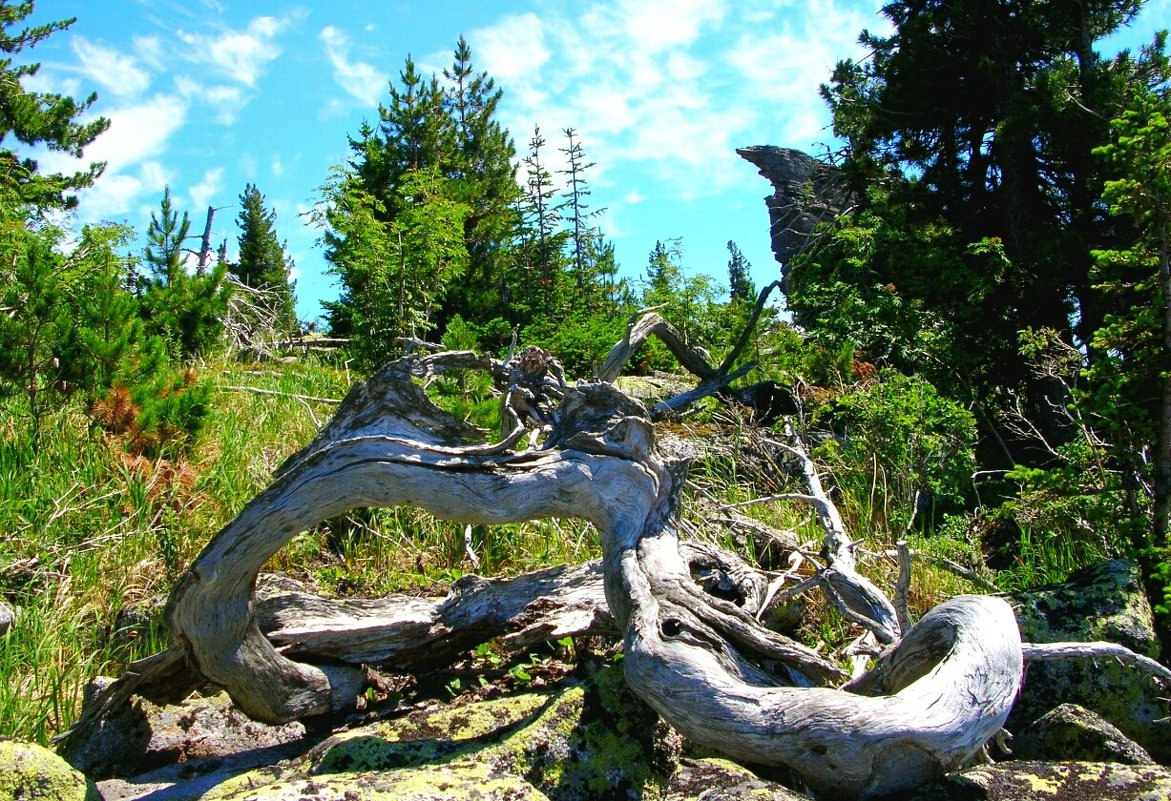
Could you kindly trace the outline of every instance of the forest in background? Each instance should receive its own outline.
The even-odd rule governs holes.
[[[160,633],[128,613],[143,599],[164,591],[204,540],[262,486],[286,450],[308,440],[331,399],[399,353],[403,337],[504,354],[513,340],[551,350],[572,377],[588,378],[639,308],[656,307],[689,341],[720,357],[730,349],[757,297],[742,256],[730,241],[727,281],[685,274],[679,241],[656,245],[636,280],[617,263],[591,208],[587,148],[572,128],[551,145],[537,128],[520,151],[495,115],[501,92],[461,38],[443,75],[421,76],[409,57],[372,123],[349,137],[349,158],[324,177],[312,219],[343,294],[327,306],[330,333],[350,340],[340,357],[286,367],[244,364],[236,356],[297,334],[289,260],[259,187],[243,188],[237,261],[196,234],[166,193],[144,228],[146,248],[125,225],[68,226],[78,191],[101,180],[101,164],[74,175],[44,174],[21,148],[37,144],[78,155],[106,129],[97,100],[26,92],[19,80],[35,73],[29,50],[71,22],[23,28],[33,4],[0,2],[4,46],[0,149],[0,379],[3,438],[0,448],[0,594],[42,628],[6,637],[0,731],[43,739],[66,725],[84,678],[145,652]],[[1050,3],[961,1],[887,4],[891,36],[862,35],[873,56],[840,63],[823,89],[836,139],[825,158],[840,171],[848,200],[779,271],[791,324],[774,312],[762,321],[744,358],[758,365],[745,383],[771,380],[792,400],[855,530],[882,543],[912,531],[924,545],[977,566],[1007,590],[1060,579],[1076,568],[1119,555],[1139,560],[1165,621],[1171,583],[1171,135],[1165,36],[1137,52],[1101,57],[1093,44],[1137,15],[1141,2]],[[450,579],[467,567],[445,528],[393,510],[335,522],[296,541],[282,560],[336,592],[375,592]],[[499,539],[484,569],[505,570],[589,553],[588,534],[560,537],[522,527]],[[449,408],[488,426],[496,404],[487,386],[454,380],[434,388]],[[666,349],[649,345],[633,362],[642,373],[675,369]],[[241,399],[233,389],[251,379],[301,400]],[[566,170],[550,174],[550,147],[565,154]]]

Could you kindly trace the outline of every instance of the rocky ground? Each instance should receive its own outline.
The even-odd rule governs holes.
[[[0,801],[101,798],[107,801],[205,799],[427,800],[455,798],[572,801],[579,799],[805,799],[791,778],[773,771],[758,773],[688,745],[625,687],[619,657],[593,655],[569,664],[549,660],[521,681],[487,683],[447,694],[389,693],[364,711],[339,720],[276,727],[255,723],[237,712],[223,694],[195,697],[178,706],[159,707],[141,700],[85,743],[71,743],[62,755],[15,741],[0,742]],[[948,777],[918,791],[916,799],[1167,799],[1171,791],[1171,749],[1166,688],[1132,668],[1102,659],[1031,665],[1009,727],[1016,735],[1008,752],[993,753],[994,761]],[[1079,574],[1068,583],[1011,597],[1024,638],[1031,641],[1111,640],[1152,656],[1158,652],[1150,610],[1133,564],[1118,560]]]

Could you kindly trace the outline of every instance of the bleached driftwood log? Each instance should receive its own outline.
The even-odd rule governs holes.
[[[543,380],[520,380],[501,367],[479,362],[512,388],[524,386],[531,420],[548,428],[540,447],[519,452],[506,443],[480,444],[472,431],[431,404],[412,376],[428,371],[427,357],[392,364],[372,379],[355,387],[320,435],[282,467],[277,479],[212,540],[173,590],[166,616],[189,661],[202,677],[224,687],[241,709],[260,720],[281,721],[350,707],[365,677],[358,665],[297,662],[276,650],[259,628],[252,597],[257,575],[268,558],[297,532],[355,507],[413,504],[447,520],[493,524],[549,517],[579,517],[594,523],[602,537],[605,600],[624,638],[626,675],[633,689],[683,734],[743,761],[787,766],[822,795],[858,798],[912,787],[969,759],[1002,725],[1020,680],[1020,644],[1006,603],[986,598],[957,599],[926,618],[880,663],[917,668],[892,670],[880,687],[888,694],[870,698],[823,687],[845,678],[837,667],[812,651],[760,626],[752,610],[706,593],[693,579],[677,535],[676,509],[685,465],[660,455],[646,410],[605,382],[568,387],[546,369]]]
[[[604,601],[624,644],[624,670],[631,687],[682,734],[741,761],[789,768],[823,798],[865,798],[912,788],[969,760],[1001,728],[1020,683],[1021,649],[1010,607],[998,598],[964,597],[947,602],[904,633],[878,590],[877,606],[845,601],[893,642],[874,669],[842,690],[829,689],[848,678],[833,662],[757,623],[770,592],[766,582],[744,578],[744,566],[680,542],[678,513],[687,455],[669,456],[657,445],[650,412],[605,381],[568,386],[548,354],[530,348],[506,364],[465,352],[403,358],[353,388],[319,436],[280,467],[274,482],[213,538],[173,589],[165,612],[178,648],[139,664],[118,692],[164,682],[179,690],[197,679],[221,685],[244,712],[263,721],[278,722],[352,707],[367,677],[363,664],[372,661],[393,669],[426,657],[409,647],[410,617],[393,632],[355,606],[326,623],[324,607],[313,625],[307,616],[259,615],[254,593],[260,568],[296,533],[353,508],[409,504],[461,523],[497,524],[551,517],[584,518],[601,533]],[[431,403],[415,379],[449,368],[480,369],[492,376],[502,394],[506,432],[493,444]],[[700,378],[695,396],[717,391],[736,375],[731,356],[714,369],[656,316],[631,325],[631,335],[616,347],[601,373],[609,379],[646,335],[665,336],[682,363]],[[868,588],[854,570],[852,548],[813,471],[811,495],[825,523],[831,564],[820,580],[840,596]],[[457,639],[448,623],[464,612],[488,610],[456,592],[447,603],[416,609],[417,638],[441,652]],[[693,566],[729,579],[742,590],[730,601],[693,578]]]

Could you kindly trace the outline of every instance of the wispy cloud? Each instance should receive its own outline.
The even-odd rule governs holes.
[[[542,22],[535,14],[527,13],[507,17],[491,27],[476,32],[473,39],[476,55],[485,63],[491,65],[490,74],[500,82],[509,86],[522,84],[537,73],[549,60],[550,52],[545,43],[545,31]]]
[[[94,81],[113,94],[122,97],[135,97],[146,91],[151,82],[151,75],[140,67],[136,58],[99,43],[92,42],[81,36],[74,36],[72,40],[72,50],[77,57],[82,71],[90,80]]]
[[[209,206],[214,205],[214,201],[223,189],[224,168],[213,168],[205,172],[202,180],[197,184],[191,187],[188,192],[192,207],[196,216],[202,217],[202,212]]]
[[[724,0],[620,0],[617,7],[617,13],[630,40],[639,42],[647,53],[656,53],[693,44],[705,29],[719,24],[725,16]]]
[[[109,130],[88,147],[81,161],[59,152],[44,152],[39,158],[43,171],[70,173],[94,161],[107,162],[106,172],[93,188],[85,191],[81,211],[86,221],[106,218],[124,212],[133,207],[143,193],[159,191],[166,180],[166,172],[158,161],[166,152],[170,138],[185,124],[188,108],[186,102],[176,96],[160,94],[133,105],[103,112],[110,122]]]
[[[278,36],[292,25],[294,17],[282,17],[260,16],[251,20],[244,30],[223,29],[207,32],[203,31],[191,32],[181,30],[177,32],[178,38],[187,46],[186,57],[216,73],[249,87],[253,87],[270,63],[279,57],[282,51],[276,41]]]
[[[679,196],[697,196],[719,191],[738,183],[754,186],[759,179],[733,152],[740,144],[769,143],[806,147],[826,136],[827,112],[816,91],[840,58],[859,55],[855,37],[865,27],[875,28],[878,0],[869,8],[844,7],[840,1],[744,0],[733,5],[725,0],[601,0],[581,10],[507,16],[493,25],[468,33],[476,61],[505,87],[504,122],[523,144],[536,121],[552,142],[563,127],[576,127],[589,156],[600,165],[589,177],[596,185],[637,181],[640,170],[665,184],[659,191]],[[622,196],[642,198],[636,191]]]
[[[218,122],[227,125],[233,124],[249,98],[241,87],[223,84],[213,85],[205,85],[188,76],[176,76],[175,83],[176,89],[183,98],[203,103],[211,107]]]
[[[358,60],[351,59],[349,41],[344,32],[333,26],[327,26],[320,31],[319,38],[333,67],[333,76],[335,83],[349,95],[369,107],[377,105],[387,85],[388,80],[384,73],[368,63]]]

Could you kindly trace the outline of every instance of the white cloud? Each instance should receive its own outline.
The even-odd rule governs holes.
[[[157,35],[148,35],[146,36],[134,36],[131,40],[136,58],[148,65],[158,73],[165,69],[167,61],[165,54],[165,49],[161,40]]]
[[[83,159],[77,160],[63,153],[50,151],[37,153],[43,171],[70,173],[96,161],[107,162],[106,171],[93,187],[84,191],[80,211],[86,221],[108,218],[133,211],[136,203],[145,193],[160,191],[166,180],[166,172],[157,159],[166,153],[170,138],[186,122],[187,106],[181,99],[170,95],[158,95],[135,105],[104,112],[104,116],[110,120],[110,128],[87,148]]]
[[[92,80],[98,83],[115,95],[133,97],[142,94],[150,86],[151,76],[139,66],[136,58],[101,44],[92,42],[81,36],[74,36],[72,40],[72,49],[80,62],[82,71]]]
[[[223,180],[224,168],[207,169],[201,182],[191,187],[189,193],[192,208],[197,210],[194,214],[201,219],[207,207],[215,205],[214,201],[216,197],[223,189]]]
[[[690,45],[698,38],[705,26],[718,25],[725,15],[723,0],[621,0],[618,11],[630,40],[639,42],[646,51],[655,53],[677,47]]]
[[[158,162],[147,162],[134,169],[124,172],[104,175],[93,187],[84,191],[84,200],[79,207],[79,213],[85,222],[107,219],[120,215],[136,224],[148,217],[154,206],[146,199],[160,196],[171,177]]]
[[[189,59],[227,76],[237,82],[252,87],[269,64],[281,55],[282,50],[275,42],[276,37],[290,26],[292,20],[288,17],[280,19],[268,16],[261,16],[253,19],[243,31],[227,29],[214,33],[177,31],[177,36],[189,49],[184,55]]]
[[[474,32],[469,38],[476,60],[484,64],[486,71],[499,82],[510,87],[524,84],[547,63],[551,54],[545,43],[545,31],[541,20],[533,12],[506,17],[491,27]]]
[[[370,107],[376,106],[388,83],[386,76],[373,66],[363,61],[351,60],[349,50],[349,41],[343,32],[334,26],[327,26],[321,30],[319,37],[334,68],[333,77],[335,82],[348,94]]]
[[[209,106],[220,123],[230,125],[235,122],[239,113],[249,98],[240,87],[225,85],[203,85],[188,76],[177,76],[175,81],[176,88],[184,99],[199,101]]]
[[[168,140],[185,122],[188,108],[186,103],[174,96],[159,94],[139,104],[103,113],[110,121],[110,129],[91,144],[85,154],[87,160],[108,161],[108,172],[116,172],[158,156],[165,151]]]
[[[863,27],[881,31],[883,23],[874,17],[881,0],[743,0],[734,5],[724,0],[599,0],[580,11],[544,7],[540,19],[530,14],[510,16],[468,35],[477,64],[498,79],[505,91],[503,122],[515,135],[523,155],[534,120],[540,123],[553,151],[562,127],[576,127],[589,157],[599,165],[588,177],[596,187],[614,188],[621,197],[635,181],[663,181],[663,191],[679,198],[714,194],[737,184],[754,187],[759,178],[734,154],[737,146],[766,142],[804,147],[827,137],[828,113],[817,91],[839,59],[860,55],[855,39]]]

